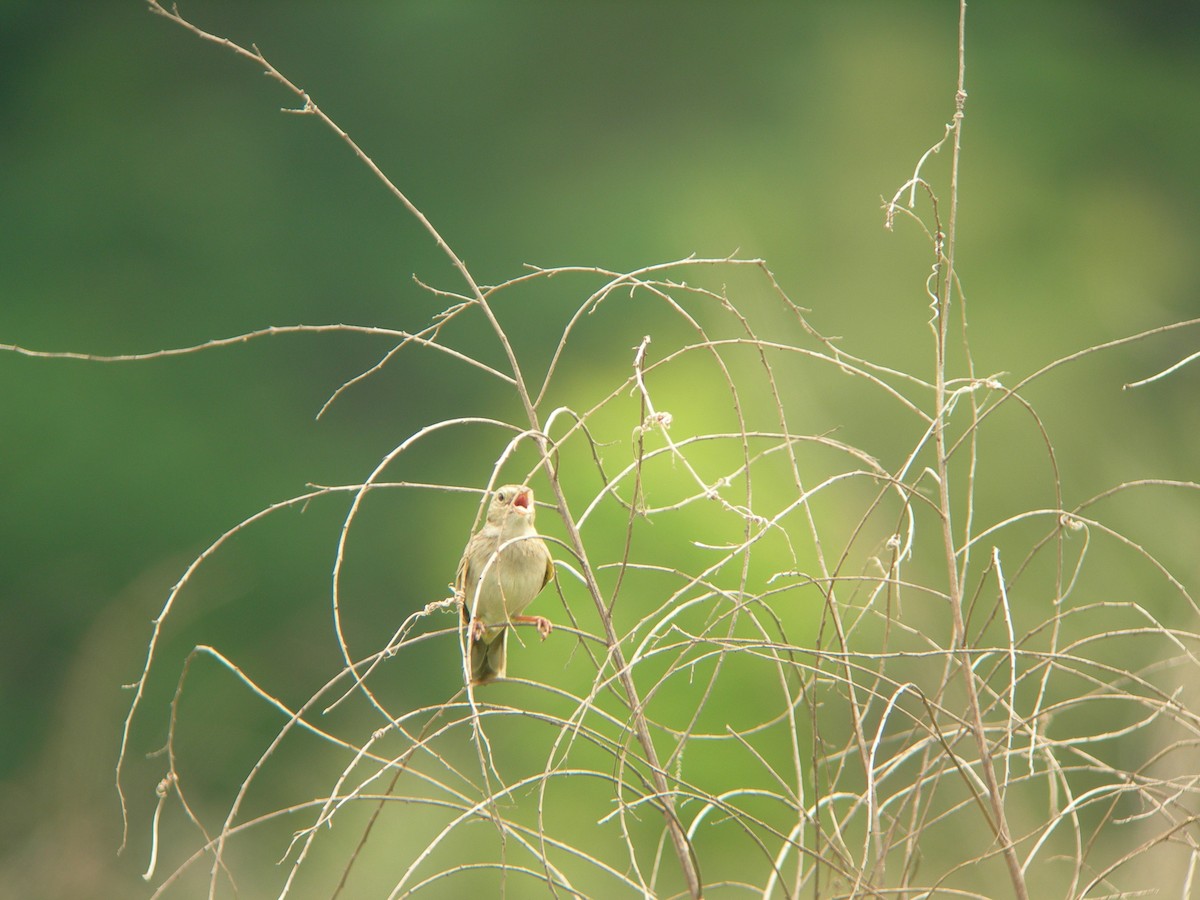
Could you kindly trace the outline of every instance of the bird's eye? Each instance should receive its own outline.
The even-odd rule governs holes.
[[[503,503],[507,502],[507,498],[504,491],[498,491],[496,494],[496,498],[499,502]]]

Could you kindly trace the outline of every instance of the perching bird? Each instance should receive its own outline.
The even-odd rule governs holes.
[[[533,491],[525,485],[505,485],[495,491],[488,509],[486,523],[468,542],[457,571],[456,588],[461,592],[463,621],[469,624],[470,679],[472,684],[483,684],[505,675],[508,625],[512,623],[533,623],[544,640],[553,627],[546,617],[520,615],[555,574],[549,550],[534,528],[535,508]]]

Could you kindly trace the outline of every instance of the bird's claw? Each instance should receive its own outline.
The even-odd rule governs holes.
[[[536,615],[533,619],[541,639],[544,640],[548,637],[552,630],[552,624],[549,619]]]

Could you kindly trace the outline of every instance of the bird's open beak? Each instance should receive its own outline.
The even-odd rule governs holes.
[[[529,512],[531,508],[531,495],[529,491],[519,491],[513,501],[513,506],[517,509],[525,513]]]

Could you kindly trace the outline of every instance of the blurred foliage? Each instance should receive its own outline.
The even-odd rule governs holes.
[[[857,355],[930,376],[925,281],[932,259],[914,227],[884,232],[879,198],[891,196],[953,113],[956,11],[947,3],[421,3],[362,5],[192,2],[184,10],[197,24],[258,48],[362,145],[486,282],[516,277],[525,263],[627,269],[686,256],[761,256],[815,323]],[[278,337],[188,357],[109,365],[0,354],[0,475],[4,488],[0,565],[0,718],[0,807],[14,811],[0,831],[0,880],[14,896],[131,896],[148,852],[142,832],[120,859],[118,810],[111,780],[127,693],[143,658],[150,620],[189,561],[232,524],[310,484],[355,484],[416,428],[449,415],[514,416],[510,398],[433,354],[412,354],[313,418],[333,391],[390,349],[386,338]],[[444,305],[411,279],[457,292],[457,277],[426,235],[339,142],[311,119],[276,112],[295,103],[249,65],[126,2],[61,9],[14,1],[0,5],[0,342],[47,350],[124,354],[194,344],[275,324],[347,322],[417,330]],[[973,3],[968,14],[968,91],[958,265],[966,292],[977,371],[1025,374],[1072,350],[1198,314],[1200,193],[1193,154],[1200,134],[1200,35],[1194,3]],[[288,673],[298,702],[317,688],[321,654],[337,665],[329,640],[328,577],[345,501],[328,497],[247,531],[208,567],[170,622],[163,667],[134,740],[138,754],[161,744],[177,663],[198,642],[253,662],[251,676]],[[1196,336],[1187,332],[1095,357],[1031,388],[1076,501],[1116,481],[1139,477],[1196,478],[1199,367],[1123,397],[1118,389],[1192,352]],[[411,609],[445,594],[475,507],[468,497],[399,508],[383,495],[367,505],[353,586],[372,606],[354,628],[391,630]],[[886,409],[846,412],[859,398],[836,379],[785,388],[811,434],[831,428],[893,465],[912,439]],[[209,695],[231,729],[192,737],[207,789],[229,791],[219,775],[244,771],[274,727],[238,712],[249,701],[224,678],[212,678]],[[628,370],[635,340],[654,324],[624,312],[581,332],[588,347],[558,385],[582,408]],[[497,310],[521,324],[519,350],[538,366],[589,287],[552,280]],[[1040,448],[1016,445],[1002,458],[983,458],[982,494],[1000,507],[1053,502]],[[483,484],[506,436],[490,441],[444,439],[403,474]],[[1171,497],[1121,506],[1135,527],[1165,523],[1164,558],[1196,576],[1195,534],[1171,531]],[[134,825],[149,820],[160,761],[135,763]],[[699,416],[694,383],[660,384],[677,417]],[[496,358],[481,329],[454,337],[484,359]],[[427,669],[458,679],[457,663],[429,656]],[[403,683],[416,702],[443,694]]]

